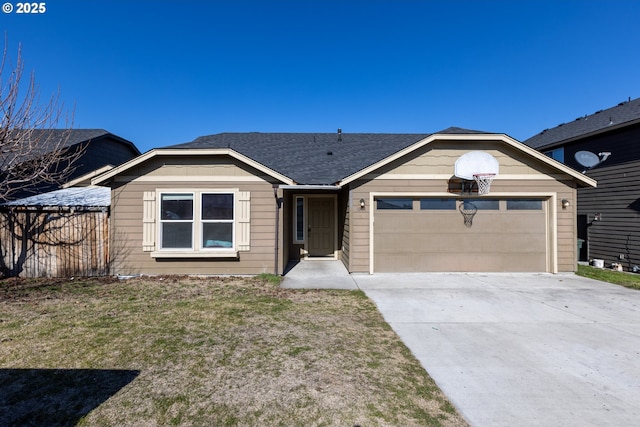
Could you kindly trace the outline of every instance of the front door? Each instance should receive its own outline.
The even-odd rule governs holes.
[[[308,254],[312,257],[317,257],[334,256],[335,246],[335,199],[332,197],[310,197],[308,200]]]

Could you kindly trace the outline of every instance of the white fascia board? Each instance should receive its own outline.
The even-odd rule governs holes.
[[[283,185],[279,185],[278,188],[286,190],[311,190],[332,191],[339,190],[343,187],[336,185],[317,185],[309,184],[291,185],[285,184]]]
[[[90,182],[94,185],[98,185],[105,182],[113,177],[126,171],[155,157],[163,156],[191,156],[214,155],[227,155],[236,159],[270,176],[287,184],[293,185],[295,181],[231,149],[223,148],[213,148],[211,149],[153,149],[95,178]]]

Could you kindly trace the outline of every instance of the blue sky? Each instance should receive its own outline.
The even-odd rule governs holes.
[[[431,133],[453,126],[503,133],[522,141],[542,130],[640,96],[640,0],[422,1],[403,0],[281,1],[49,0],[44,14],[21,15],[14,12],[0,15],[11,56],[20,42],[26,71],[34,71],[43,99],[59,89],[66,107],[74,109],[74,128],[103,128],[135,143],[141,151],[193,140],[197,136],[225,132],[334,132],[341,127],[344,132]]]

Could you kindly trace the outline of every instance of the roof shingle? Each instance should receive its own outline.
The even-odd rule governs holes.
[[[564,141],[585,135],[605,130],[610,127],[620,125],[638,120],[640,120],[640,98],[623,102],[614,107],[604,110],[600,110],[593,114],[575,119],[574,121],[562,124],[550,129],[546,129],[534,136],[522,142],[535,149],[540,149],[554,145],[558,145]]]
[[[217,148],[229,148],[252,159],[269,168],[291,178],[299,184],[307,184],[330,185],[375,163],[380,161],[405,148],[429,136],[431,134],[382,134],[360,133],[268,133],[252,132],[250,133],[224,133],[200,137],[189,143],[171,146],[165,148],[194,149]],[[458,128],[450,128],[438,133],[485,133]]]

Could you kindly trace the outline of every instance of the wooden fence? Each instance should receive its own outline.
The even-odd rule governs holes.
[[[83,209],[56,208],[31,210],[24,209],[3,209],[0,213],[0,277],[60,277],[83,276],[103,276],[109,274],[109,208]]]

